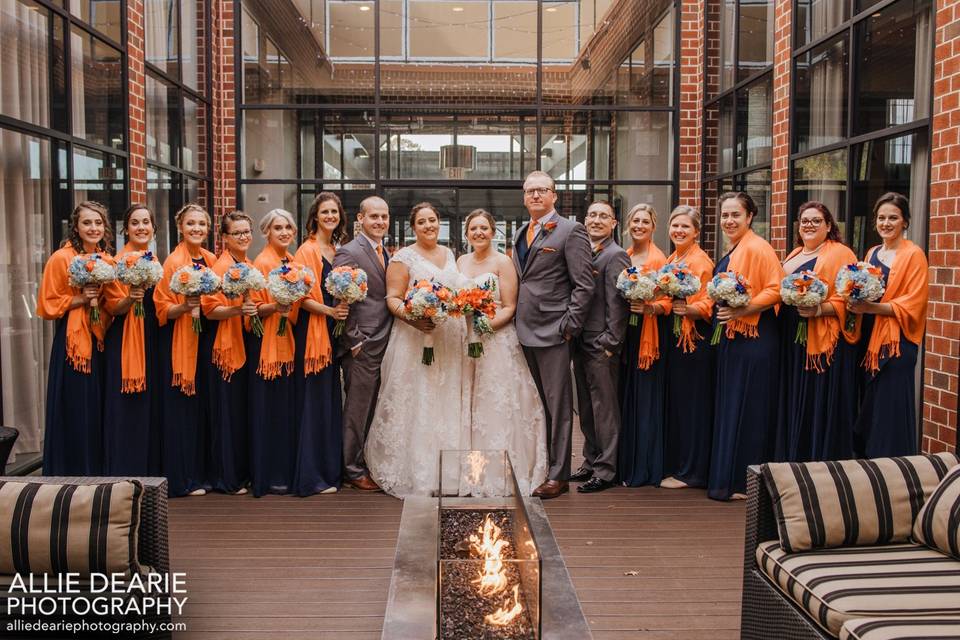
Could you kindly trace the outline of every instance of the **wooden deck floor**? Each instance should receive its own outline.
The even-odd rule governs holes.
[[[380,636],[402,504],[393,498],[347,490],[338,494],[300,499],[284,497],[253,498],[216,495],[173,500],[170,509],[171,560],[174,570],[188,573],[189,601],[185,611],[186,633],[177,634],[178,638],[249,640],[311,639],[316,640],[373,640]],[[596,640],[633,639],[723,640],[738,637],[743,539],[743,504],[711,502],[701,490],[673,491],[646,487],[635,489],[618,488],[594,495],[572,493],[546,503],[546,509]]]

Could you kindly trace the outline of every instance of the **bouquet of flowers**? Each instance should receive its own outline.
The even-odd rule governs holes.
[[[365,299],[367,295],[367,274],[363,269],[346,266],[333,268],[325,280],[325,290],[336,299],[349,305],[359,302]],[[345,327],[345,320],[337,320],[334,327],[333,336],[338,337],[342,334]]]
[[[238,263],[227,269],[222,278],[222,290],[227,299],[234,299],[240,297],[246,298],[250,292],[263,290],[266,286],[266,280],[259,270],[246,263]],[[259,317],[255,315],[250,317],[251,327],[252,332],[258,337],[263,337],[263,324]]]
[[[151,251],[136,251],[124,254],[117,263],[116,270],[117,280],[125,285],[147,289],[154,286],[163,278],[163,267]],[[135,316],[144,317],[144,308],[142,300],[137,300],[133,308]]]
[[[781,282],[781,288],[780,293],[782,301],[786,304],[798,307],[816,307],[826,299],[828,291],[827,284],[820,279],[814,271],[805,270],[787,275]],[[805,345],[807,341],[807,318],[800,317],[794,342]]]
[[[716,302],[718,306],[724,306],[738,308],[746,306],[750,303],[749,284],[742,274],[732,271],[725,271],[715,275],[707,285],[707,295]],[[717,322],[711,341],[711,346],[719,343],[721,328],[724,322]]]
[[[424,318],[429,318],[435,323],[441,322],[448,317],[448,309],[452,303],[453,293],[445,286],[431,279],[431,280],[416,280],[408,290],[404,298],[404,308],[407,315],[410,319],[417,320]],[[422,361],[424,365],[432,365],[434,357],[433,336],[427,332],[424,336],[424,343]]]
[[[838,273],[835,283],[836,290],[841,297],[848,302],[877,302],[886,291],[881,268],[864,261],[844,266]],[[856,319],[854,314],[847,314],[845,328],[848,332],[854,329]]]
[[[211,268],[194,263],[180,268],[173,273],[170,282],[170,288],[173,293],[186,296],[192,296],[211,295],[221,287],[221,280]],[[200,319],[200,307],[193,307],[191,311],[193,329],[198,335],[202,330],[202,325]]]
[[[655,277],[657,288],[664,294],[674,299],[685,299],[699,292],[701,285],[700,280],[683,261],[676,263],[667,263],[657,272]],[[681,333],[682,319],[679,315],[674,315],[673,322],[673,335],[678,338]]]
[[[483,335],[492,334],[493,330],[489,322],[496,314],[496,303],[494,297],[496,289],[496,281],[490,278],[482,284],[459,289],[455,293],[451,307],[448,312],[452,315],[465,315],[467,322],[468,330],[470,334],[468,345],[468,356],[472,358],[480,358],[483,354],[483,345],[480,339]]]
[[[646,302],[653,299],[656,293],[657,285],[652,272],[643,271],[634,266],[630,266],[622,271],[618,276],[616,286],[621,295],[630,302],[637,301]],[[638,314],[631,313],[629,321],[630,326],[638,326]]]
[[[113,265],[97,253],[79,255],[73,258],[68,269],[69,283],[71,287],[80,288],[93,284],[98,286],[116,279],[116,271]],[[100,315],[97,297],[90,300],[89,319],[94,324],[100,324]]]
[[[267,289],[277,303],[286,306],[291,305],[308,295],[314,284],[315,276],[311,268],[295,262],[289,262],[269,272],[267,280]],[[284,336],[286,332],[287,317],[284,313],[280,318],[277,336]]]

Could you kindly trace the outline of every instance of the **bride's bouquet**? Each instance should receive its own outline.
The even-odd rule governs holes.
[[[820,279],[814,271],[804,270],[786,276],[781,282],[780,296],[783,302],[788,305],[798,307],[814,307],[820,305],[826,298],[828,291],[827,284]],[[795,339],[796,344],[807,344],[807,318],[801,317],[798,323]]]
[[[88,285],[101,285],[115,280],[116,274],[114,266],[103,256],[97,253],[77,255],[73,258],[68,268],[69,286],[76,288],[82,288]],[[89,319],[92,324],[100,324],[100,315],[97,297],[90,300]]]
[[[458,289],[455,294],[451,307],[447,312],[451,315],[464,315],[467,323],[467,329],[470,335],[468,345],[468,356],[472,358],[479,358],[484,354],[483,345],[480,339],[483,335],[493,334],[493,330],[489,321],[496,315],[496,303],[494,297],[496,289],[496,281],[490,278],[482,284]]]
[[[881,299],[885,291],[885,285],[881,268],[864,261],[845,266],[839,271],[835,283],[836,292],[847,302],[875,302]],[[848,312],[844,329],[849,332],[855,328],[856,315]]]
[[[270,294],[279,305],[290,306],[308,295],[313,286],[315,279],[312,269],[304,265],[294,262],[289,262],[269,272],[267,280],[267,288]],[[282,314],[280,318],[277,335],[283,337],[286,332],[287,318],[286,314]]]
[[[227,269],[222,278],[222,291],[227,298],[234,299],[241,297],[246,299],[251,291],[259,291],[266,288],[266,280],[259,270],[246,263],[238,263]],[[250,316],[250,324],[252,332],[258,337],[263,337],[263,324],[258,315]]]
[[[632,302],[636,301],[645,302],[653,299],[656,293],[657,285],[652,272],[642,271],[634,266],[630,266],[619,274],[616,285],[617,289],[626,300]],[[637,326],[639,318],[636,313],[631,313],[629,321],[630,326]]]
[[[453,294],[450,289],[432,279],[428,280],[423,279],[415,281],[407,291],[404,300],[404,307],[407,317],[413,320],[429,318],[437,325],[449,316],[448,312],[453,300]],[[434,346],[432,333],[425,333],[423,338],[424,342],[422,360],[423,365],[432,365],[434,358]]]
[[[170,288],[173,293],[185,296],[192,296],[211,295],[221,287],[221,280],[212,269],[202,265],[193,263],[180,268],[173,273],[170,282]],[[200,318],[200,307],[193,307],[191,311],[193,329],[196,334],[202,333],[202,324]]]
[[[750,303],[749,284],[743,275],[734,271],[724,271],[716,274],[707,285],[707,295],[716,302],[717,306],[725,306],[733,308],[738,308],[746,306]],[[719,343],[721,330],[724,322],[717,322],[711,340],[711,346]]]
[[[156,285],[163,278],[163,267],[151,251],[132,251],[122,255],[118,261],[116,268],[117,280],[125,285],[147,289]],[[137,300],[133,306],[134,316],[139,317],[144,317],[144,306],[142,300]]]
[[[346,266],[333,268],[325,280],[325,289],[334,298],[349,305],[362,301],[367,297],[367,274],[363,269]],[[333,332],[333,337],[338,337],[342,334],[345,327],[345,320],[336,320]]]

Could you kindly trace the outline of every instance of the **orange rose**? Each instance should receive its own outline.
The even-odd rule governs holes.
[[[241,270],[235,267],[230,269],[228,273],[229,273],[230,278],[236,280],[240,278],[242,274]]]
[[[179,274],[179,279],[180,283],[185,284],[189,283],[190,279],[189,273],[183,272]]]
[[[92,260],[90,260],[85,263],[85,267],[88,272],[92,272],[94,270],[96,262]]]

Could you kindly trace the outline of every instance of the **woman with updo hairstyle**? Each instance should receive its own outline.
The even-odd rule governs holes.
[[[712,302],[706,293],[706,286],[712,277],[714,263],[698,244],[702,222],[700,213],[692,207],[682,205],[675,208],[668,219],[669,236],[676,250],[666,259],[668,264],[685,265],[700,281],[700,291],[684,299],[672,300],[672,314],[681,319],[679,335],[672,331],[666,342],[666,383],[667,387],[664,471],[666,476],[660,486],[666,488],[705,487],[708,479],[712,434],[715,367],[715,350],[709,346]]]
[[[867,344],[863,365],[866,370],[864,393],[858,418],[854,428],[855,455],[868,458],[909,455],[917,453],[918,439],[915,406],[915,367],[925,329],[928,301],[928,262],[922,249],[904,236],[912,218],[907,197],[892,191],[881,196],[874,205],[875,226],[882,243],[868,250],[865,260],[881,270],[886,285],[885,292],[879,301],[848,303],[847,310],[862,316],[862,340]]]
[[[708,497],[724,500],[745,498],[747,466],[768,461],[772,448],[777,412],[779,381],[779,328],[775,317],[783,271],[774,248],[752,230],[752,224],[759,211],[752,197],[744,192],[728,192],[718,198],[720,225],[729,248],[714,270],[714,274],[727,271],[737,272],[746,279],[750,301],[746,306],[735,308],[718,304],[713,305],[714,321],[722,326],[717,351],[714,427],[708,490]]]
[[[107,332],[105,343],[106,372],[103,433],[104,441],[104,476],[158,476],[162,470],[161,450],[163,387],[160,371],[159,348],[159,328],[153,296],[155,287],[145,288],[129,286],[115,280],[104,287],[106,310],[115,318]],[[132,204],[124,213],[123,226],[126,243],[114,258],[118,263],[127,256],[133,261],[135,252],[150,252],[154,242],[156,227],[153,212],[143,204]],[[140,316],[130,310],[138,302],[142,303],[144,314]]]
[[[842,298],[835,291],[835,281],[839,271],[856,260],[855,254],[841,241],[838,227],[830,210],[822,202],[810,201],[799,206],[796,246],[783,263],[785,273],[791,276],[810,270],[827,285],[827,296],[821,304],[809,307],[781,306],[779,316],[781,336],[781,373],[779,413],[774,459],[780,461],[799,462],[848,459],[853,457],[853,427],[857,412],[857,394],[850,391],[857,387],[856,347],[858,333],[844,331],[847,312]],[[800,321],[806,322],[806,342],[797,339]]]
[[[55,331],[51,348],[47,384],[43,470],[47,476],[97,476],[103,473],[102,404],[104,385],[104,360],[103,356],[105,328],[109,323],[108,313],[101,310],[99,323],[93,323],[90,318],[90,305],[102,306],[104,295],[99,286],[93,285],[77,288],[70,286],[69,269],[74,257],[96,253],[112,264],[112,235],[108,213],[104,206],[97,202],[85,201],[76,206],[70,215],[68,237],[59,249],[50,256],[44,268],[37,301],[37,313],[42,318],[55,321]]]

